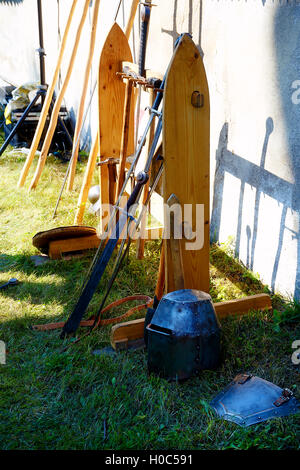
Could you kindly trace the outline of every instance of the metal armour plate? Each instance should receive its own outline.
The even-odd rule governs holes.
[[[234,422],[239,425],[244,427],[262,422],[272,418],[281,417],[296,413],[299,411],[300,404],[288,389],[283,389],[272,383],[260,378],[246,374],[240,374],[221,392],[212,400],[210,404],[222,419]]]

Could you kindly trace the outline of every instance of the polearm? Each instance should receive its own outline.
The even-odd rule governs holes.
[[[66,90],[70,80],[73,69],[82,32],[85,21],[89,8],[90,0],[85,0],[83,10],[78,29],[76,34],[75,41],[71,55],[68,68],[64,80],[63,84],[59,93],[56,99],[49,126],[42,148],[39,158],[36,170],[29,187],[30,190],[35,189],[38,183],[46,161],[48,153],[52,140],[56,127],[60,109]]]
[[[129,136],[129,129],[131,105],[131,99],[133,88],[133,80],[127,77],[126,82],[125,100],[124,107],[122,139],[120,153],[120,162],[118,172],[116,195],[118,197],[124,182],[125,174],[127,151]],[[139,57],[138,72],[141,77],[145,77],[145,60],[149,27],[149,24],[151,9],[149,5],[143,5],[141,27],[140,44]],[[140,84],[139,89],[138,110],[140,107],[140,102],[141,86]],[[138,129],[138,122],[137,127]]]
[[[97,82],[95,82],[89,100],[85,113],[82,120],[80,129],[75,142],[74,143],[72,154],[70,159],[68,165],[64,178],[58,197],[54,210],[53,215],[53,220],[56,216],[58,207],[61,200],[62,194],[64,190],[74,158],[76,153],[76,149],[79,144],[81,133],[86,121],[87,116],[90,108],[93,96],[97,86]]]
[[[88,191],[89,191],[97,158],[99,151],[99,131],[97,134],[92,145],[88,161],[87,167],[85,172],[83,181],[80,193],[77,204],[77,208],[74,220],[74,224],[82,224],[85,209],[88,197]],[[127,25],[125,29],[125,35],[128,41],[131,32],[139,1],[133,0],[131,6],[131,8]],[[120,0],[116,10],[114,22],[116,22],[122,2],[124,0]],[[118,194],[119,187],[117,192]]]
[[[84,111],[84,107],[87,93],[89,77],[90,75],[91,69],[95,46],[97,29],[99,9],[100,5],[100,0],[94,0],[94,5],[90,39],[90,43],[88,57],[86,64],[84,79],[83,84],[82,93],[80,101],[76,123],[72,153],[73,155],[72,163],[70,169],[68,179],[67,188],[70,192],[73,188],[74,182],[79,149],[79,142],[77,142],[77,138],[81,131],[81,127]]]
[[[52,80],[51,84],[48,88],[44,103],[39,120],[30,149],[29,153],[27,157],[20,176],[18,183],[18,187],[24,186],[28,173],[35,156],[45,125],[52,100],[55,87],[57,82],[62,61],[70,28],[78,0],[73,0],[73,3],[69,15],[65,28],[56,66]]]
[[[130,12],[129,16],[129,20],[125,30],[125,35],[128,41],[130,36],[130,35],[133,25],[136,13],[140,0],[133,0],[132,3]]]
[[[74,223],[77,224],[81,224],[82,222],[85,206],[87,200],[89,187],[91,182],[95,164],[96,164],[97,154],[99,150],[99,131],[97,134],[92,145],[86,170],[84,177],[84,179],[79,197],[77,207]],[[56,216],[57,212],[69,173],[72,163],[74,157],[75,159],[75,153],[73,150],[70,160],[60,191],[56,204],[53,215],[53,220]],[[130,35],[134,19],[134,16],[136,12],[136,8],[134,6],[136,2],[133,0],[132,5],[130,16],[126,28],[126,32]],[[79,133],[79,137],[80,137],[86,118],[87,112],[91,105],[91,101],[97,85],[97,79],[96,79],[93,86],[92,90],[92,94],[90,98],[84,118]],[[114,18],[114,22],[116,22],[119,12],[123,0],[119,0],[118,6],[117,6]],[[77,146],[78,141],[75,147]]]

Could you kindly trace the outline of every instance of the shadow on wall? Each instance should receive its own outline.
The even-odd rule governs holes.
[[[17,5],[21,3],[23,3],[24,0],[0,0],[0,4],[8,5],[10,6]]]
[[[284,234],[287,229],[286,222],[287,213],[289,209],[293,211],[296,219],[298,216],[298,227],[293,233],[293,238],[297,239],[297,262],[295,286],[290,288],[296,298],[300,298],[300,244],[299,240],[300,200],[300,104],[293,104],[292,99],[293,90],[292,85],[295,80],[300,79],[300,8],[295,6],[278,6],[275,17],[274,30],[274,44],[276,49],[278,81],[278,93],[280,94],[287,136],[290,164],[294,178],[293,184],[273,174],[265,169],[265,161],[269,138],[274,128],[273,118],[267,117],[265,137],[259,166],[227,150],[228,140],[228,123],[224,124],[220,133],[218,148],[216,154],[216,166],[213,195],[213,201],[211,227],[211,237],[215,240],[219,240],[225,173],[228,173],[239,179],[241,183],[240,187],[236,241],[236,256],[239,257],[242,219],[245,185],[250,184],[256,190],[254,213],[252,226],[247,225],[246,232],[248,241],[246,266],[253,270],[254,257],[258,232],[258,224],[261,196],[267,195],[276,200],[282,207],[281,212],[280,229],[277,244],[277,249],[272,270],[271,287],[274,291],[283,244]]]
[[[299,126],[300,118],[300,104],[293,104],[292,97],[293,90],[292,86],[295,81],[300,79],[300,10],[299,6],[279,6],[276,13],[274,27],[274,38],[277,61],[277,70],[280,96],[285,120],[285,124],[289,150],[290,163],[294,179],[294,184],[292,189],[290,206],[296,211],[298,218],[298,227],[295,236],[298,240],[297,259],[297,273],[295,285],[295,297],[300,298],[300,243],[299,239],[300,229],[300,130]],[[282,221],[284,224],[284,213]]]
[[[218,148],[216,154],[216,168],[214,184],[212,213],[211,224],[211,232],[213,240],[218,240],[221,222],[222,208],[225,174],[228,173],[241,181],[238,208],[238,219],[236,235],[235,256],[239,257],[244,199],[245,185],[247,184],[254,188],[256,192],[255,197],[253,222],[251,228],[248,224],[246,231],[248,241],[247,246],[247,251],[246,264],[248,268],[253,269],[256,244],[258,232],[258,226],[260,203],[262,195],[267,195],[282,204],[282,211],[277,249],[272,273],[271,284],[272,291],[274,290],[283,243],[283,238],[285,227],[285,220],[288,207],[296,211],[296,207],[292,203],[292,195],[294,191],[294,185],[279,177],[265,169],[265,164],[268,144],[270,136],[274,128],[273,120],[270,116],[266,121],[266,131],[259,166],[231,152],[227,149],[228,139],[228,123],[224,124],[220,134]]]
[[[297,106],[292,103],[292,85],[295,80],[300,80],[300,5],[277,5],[274,24],[274,45],[276,50],[279,91],[281,98],[288,140],[290,163],[294,177],[294,183],[292,184],[265,169],[268,142],[276,124],[270,116],[266,120],[265,136],[261,154],[260,165],[256,165],[228,150],[228,123],[224,124],[220,133],[218,148],[216,154],[216,167],[214,185],[211,227],[211,237],[214,241],[219,239],[225,178],[225,173],[229,173],[240,180],[241,184],[240,188],[236,237],[236,256],[239,257],[240,249],[245,186],[248,184],[255,188],[254,214],[252,224],[246,227],[247,245],[246,266],[253,270],[257,238],[261,199],[266,194],[282,205],[280,227],[274,263],[272,267],[271,288],[274,292],[282,252],[288,211],[292,210],[299,221],[300,217],[300,102]],[[199,16],[199,37],[192,36],[194,41],[201,51],[202,21],[203,0],[199,1],[199,10],[195,13],[195,3],[193,8],[193,0],[188,0],[188,33],[193,34],[192,27],[195,14]],[[169,10],[173,9],[173,24],[170,30],[162,29],[162,33],[171,35],[174,45],[178,35],[184,32],[177,30],[179,0],[174,0]],[[289,290],[294,291],[295,297],[300,298],[300,243],[299,238],[300,226],[291,235],[298,240],[297,249],[297,271],[295,285]],[[266,0],[261,0],[262,8],[267,4]]]
[[[189,0],[188,15],[188,31],[177,31],[177,27],[178,5],[178,0],[174,0],[173,7],[173,24],[171,30],[167,30],[162,28],[162,33],[165,33],[171,36],[173,40],[173,49],[176,41],[179,35],[183,33],[188,33],[193,36],[193,40],[198,47],[200,51],[203,57],[203,52],[201,47],[202,25],[202,20],[203,0],[199,0],[199,34],[198,38],[194,37],[193,32],[193,20],[195,9],[195,7],[193,12],[193,0]]]

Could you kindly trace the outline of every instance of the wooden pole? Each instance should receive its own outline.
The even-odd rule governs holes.
[[[100,150],[99,145],[100,138],[98,129],[97,134],[93,143],[83,181],[80,194],[77,205],[77,209],[75,217],[74,224],[82,224],[89,190],[91,185],[93,173],[95,167],[97,156]],[[128,23],[125,30],[126,32],[126,37],[129,37],[133,26],[133,23],[139,1],[133,0],[130,16]]]
[[[79,141],[78,137],[81,129],[84,111],[84,107],[88,88],[89,77],[94,53],[96,37],[100,0],[95,0],[93,14],[91,32],[89,51],[85,72],[82,94],[79,107],[77,118],[75,131],[74,135],[72,155],[73,155],[73,160],[71,165],[68,179],[67,188],[70,192],[73,188],[75,175],[77,162],[78,158],[79,145]]]
[[[138,238],[136,246],[136,257],[140,260],[144,258],[145,236],[144,236],[146,228],[147,222],[147,211],[145,211],[144,215],[141,221],[140,232],[141,236]],[[146,151],[148,157],[152,144],[155,131],[155,121],[153,121],[149,133],[147,137],[146,146]],[[143,190],[143,196],[142,205],[146,204],[147,197],[149,189],[149,185],[150,177],[145,186]],[[149,104],[152,108],[155,98],[155,93],[151,88],[149,91]],[[149,175],[150,176],[150,172]]]
[[[165,280],[165,245],[163,241],[161,249],[160,261],[159,270],[156,287],[155,291],[155,295],[158,300],[160,301],[164,294]]]
[[[90,0],[85,0],[82,16],[80,22],[76,36],[74,45],[69,64],[67,72],[61,89],[54,106],[49,126],[39,159],[35,174],[31,182],[29,190],[36,188],[45,164],[48,153],[52,140],[56,127],[59,113],[61,106],[72,72],[79,44],[82,31],[88,11],[89,7]]]
[[[99,151],[99,140],[100,139],[96,138],[93,143],[90,153],[81,189],[77,205],[77,209],[74,221],[74,225],[81,225],[83,220],[84,213],[88,196],[89,189],[90,189],[97,158]]]
[[[132,2],[131,9],[128,22],[125,31],[125,35],[127,39],[128,41],[132,30],[133,25],[137,9],[140,0],[133,0]]]
[[[29,170],[32,163],[39,144],[40,140],[46,121],[49,109],[52,99],[55,87],[57,82],[62,61],[70,28],[78,0],[73,0],[73,2],[66,25],[63,36],[56,66],[52,80],[51,84],[48,88],[41,114],[30,149],[19,179],[18,183],[18,187],[22,187],[24,184]]]
[[[124,104],[123,121],[123,125],[121,146],[120,157],[120,162],[118,174],[117,187],[115,200],[118,198],[124,183],[125,179],[125,170],[127,154],[128,145],[129,137],[130,115],[131,109],[131,101],[133,86],[132,80],[127,78],[126,83],[125,100]]]

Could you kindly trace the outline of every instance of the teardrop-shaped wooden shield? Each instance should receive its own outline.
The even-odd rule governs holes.
[[[117,23],[114,23],[109,33],[102,49],[99,66],[98,88],[99,112],[100,159],[104,160],[108,158],[119,158],[121,145],[123,124],[123,112],[125,96],[125,84],[117,73],[122,71],[122,61],[132,62],[132,55],[128,41],[124,33]],[[109,174],[108,165],[103,165],[100,170],[101,178],[101,198],[102,204],[113,203],[109,195],[113,193],[109,185]],[[130,116],[130,124],[127,154],[130,155],[134,152],[134,102],[132,97],[132,102]]]
[[[164,94],[163,119],[163,146],[164,168],[163,192],[165,205],[172,194],[176,195],[180,202],[182,212],[183,232],[184,237],[179,241],[184,283],[184,288],[198,289],[209,292],[209,204],[210,112],[209,93],[206,75],[202,59],[199,51],[189,35],[185,34],[181,39],[175,51],[168,70]],[[175,291],[176,279],[176,273],[173,269],[170,240],[166,239],[166,292]],[[165,217],[165,226],[169,222]],[[194,239],[192,233],[196,234]]]

